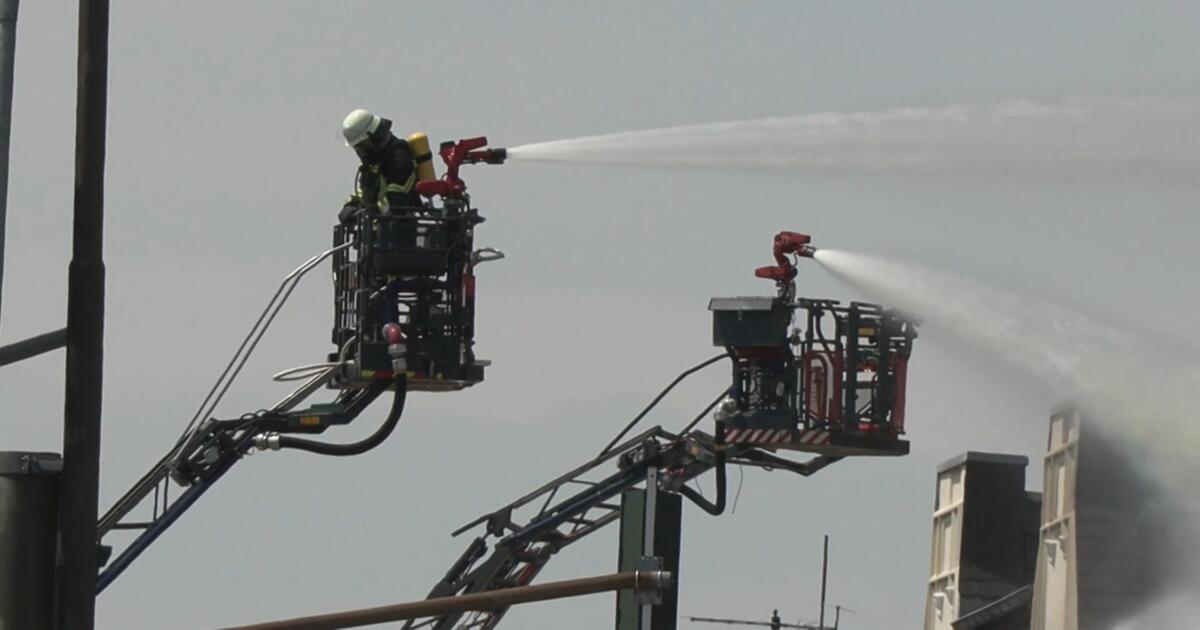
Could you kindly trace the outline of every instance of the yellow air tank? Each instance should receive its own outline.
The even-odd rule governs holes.
[[[436,178],[429,141],[425,133],[419,132],[415,132],[408,136],[407,140],[413,153],[416,166],[417,181],[432,181]]]

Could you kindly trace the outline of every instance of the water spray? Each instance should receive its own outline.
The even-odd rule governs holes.
[[[1192,357],[1171,349],[1159,348],[1139,336],[1054,303],[999,289],[945,271],[823,248],[815,253],[814,259],[833,274],[873,298],[885,299],[922,318],[926,334],[942,334],[1000,359],[1004,365],[1083,405],[1104,433],[1164,491],[1169,501],[1160,520],[1175,530],[1180,539],[1171,559],[1181,573],[1170,584],[1181,591],[1200,588],[1200,554],[1197,521],[1200,516],[1200,494],[1195,485],[1200,476],[1200,426],[1193,393],[1200,390],[1200,372]],[[1123,628],[1186,627],[1181,625],[1147,625],[1149,619],[1192,619],[1185,611],[1197,608],[1179,608],[1189,598],[1170,599],[1142,613],[1144,619]]]
[[[899,173],[903,174],[1092,172],[1125,170],[1193,174],[1200,170],[1200,100],[1102,99],[1073,99],[1056,104],[1017,100],[995,104],[896,109],[868,112],[831,112],[640,130],[521,145],[508,150],[509,159],[519,160],[621,164],[706,166],[715,168],[782,169],[816,173]]]
[[[834,275],[870,296],[884,299],[922,318],[928,328],[1001,359],[1002,363],[1044,385],[1053,392],[1088,404],[1102,415],[1110,417],[1123,436],[1153,448],[1174,464],[1192,466],[1193,454],[1200,449],[1200,424],[1183,421],[1196,415],[1190,394],[1200,383],[1200,372],[1176,352],[1160,348],[1133,333],[1099,321],[1061,305],[987,285],[962,276],[922,266],[827,249],[815,252],[815,260]]]

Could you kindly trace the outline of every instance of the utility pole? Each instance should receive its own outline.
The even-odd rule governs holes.
[[[19,0],[0,0],[0,288],[2,288],[6,233],[6,219],[11,127],[11,116],[14,85],[15,45]]]
[[[99,476],[104,317],[103,206],[105,152],[109,7],[109,0],[81,0],[79,5],[73,255],[69,268],[63,466],[58,527],[60,554],[58,565],[60,588],[57,606],[57,627],[61,630],[91,630],[94,626],[95,598],[98,564],[96,531]]]
[[[10,146],[14,84],[16,31],[20,0],[0,0],[0,290],[2,290],[5,255],[7,207],[7,197],[10,166]],[[60,329],[25,340],[0,347],[0,367],[62,347],[66,340],[66,329]]]
[[[5,256],[8,184],[10,167],[10,146],[14,84],[16,31],[20,0],[0,0],[0,290],[2,290]],[[50,332],[26,340],[0,347],[0,367],[62,347],[66,340],[65,328]]]

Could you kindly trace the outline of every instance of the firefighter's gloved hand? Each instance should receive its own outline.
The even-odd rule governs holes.
[[[339,222],[343,225],[347,225],[354,222],[363,209],[358,204],[352,203],[346,203],[339,213],[338,218]]]

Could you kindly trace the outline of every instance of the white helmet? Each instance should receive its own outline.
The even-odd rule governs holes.
[[[376,131],[381,123],[381,118],[364,109],[355,109],[343,120],[342,131],[346,145],[352,147],[359,144]]]

